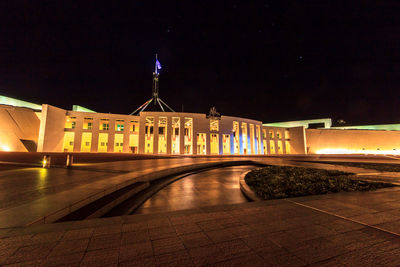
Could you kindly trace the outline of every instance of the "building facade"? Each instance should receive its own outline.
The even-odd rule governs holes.
[[[380,125],[343,128],[331,127],[331,119],[271,123],[264,124],[260,121],[232,116],[209,117],[205,114],[176,112],[141,112],[138,116],[104,113],[98,113],[82,107],[74,105],[72,110],[67,110],[46,104],[38,105],[6,97],[0,96],[0,151],[113,153],[155,154],[166,155],[269,155],[292,154],[400,154],[400,134],[400,125]],[[311,124],[318,125],[317,129],[310,129]]]
[[[176,154],[185,155],[249,155],[272,154],[304,153],[304,144],[291,143],[291,135],[296,138],[298,134],[302,134],[302,129],[292,129],[280,127],[263,127],[262,122],[254,120],[236,117],[226,116],[207,118],[206,114],[171,112],[141,112],[138,116],[65,110],[49,105],[43,105],[42,109],[37,152],[71,152],[120,153],[162,154],[172,155]]]

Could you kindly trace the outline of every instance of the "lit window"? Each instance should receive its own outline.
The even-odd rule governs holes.
[[[123,131],[124,129],[124,120],[116,120],[115,125],[115,131]]]
[[[92,128],[93,122],[93,118],[84,118],[83,127],[83,129],[91,130]]]
[[[135,132],[138,131],[139,127],[139,122],[137,121],[131,121],[130,124],[130,130],[131,132]]]
[[[100,121],[99,130],[109,130],[109,120],[107,119],[101,119]]]
[[[219,120],[214,119],[210,119],[210,131],[219,131]]]
[[[269,135],[271,139],[274,138],[274,133],[272,129],[270,130],[269,131]]]
[[[74,129],[76,126],[76,117],[72,117],[68,116],[66,118],[65,124],[65,128],[68,129]]]
[[[286,130],[285,133],[285,139],[290,139],[290,137],[289,130]]]
[[[278,139],[282,138],[281,137],[281,135],[280,131],[276,131],[278,132],[276,134]]]

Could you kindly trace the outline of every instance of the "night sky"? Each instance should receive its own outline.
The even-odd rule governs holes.
[[[75,103],[100,112],[128,114],[151,97],[155,53],[158,53],[162,68],[160,78],[160,97],[177,111],[193,112],[206,113],[214,105],[222,115],[246,117],[269,122],[328,117],[345,120],[348,124],[369,123],[400,123],[400,1],[313,1],[195,1],[78,1],[0,1],[0,94],[41,104],[46,103],[68,109]]]

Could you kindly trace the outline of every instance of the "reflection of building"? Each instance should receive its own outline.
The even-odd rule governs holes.
[[[73,106],[73,110],[65,110],[47,104],[37,105],[5,97],[0,97],[0,151],[76,152],[115,152],[149,154],[240,155],[330,153],[373,153],[400,154],[400,126],[394,130],[386,131],[387,127],[381,126],[381,130],[331,128],[331,119],[263,124],[259,121],[242,118],[226,116],[216,117],[195,113],[161,112],[142,112],[137,116],[102,113],[97,113],[79,106]],[[322,127],[317,129],[308,129],[310,123]],[[390,125],[391,129],[396,126]]]

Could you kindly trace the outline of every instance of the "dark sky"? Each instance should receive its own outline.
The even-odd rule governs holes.
[[[400,123],[400,1],[329,1],[325,0],[294,1],[126,1],[0,1],[0,94],[38,103],[47,103],[68,109],[77,104],[102,112],[128,114],[151,97],[152,73],[154,66],[154,54],[158,53],[162,68],[160,78],[160,97],[178,112],[184,103],[184,111],[206,113],[212,105],[223,115],[243,116],[267,122],[328,117],[343,119],[349,123]]]

